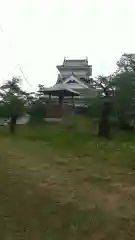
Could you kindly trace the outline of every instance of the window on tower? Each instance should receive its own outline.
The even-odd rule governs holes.
[[[85,81],[85,78],[80,78],[81,81]]]
[[[70,80],[66,83],[70,84],[74,84],[72,83],[76,84],[76,81],[74,80]]]

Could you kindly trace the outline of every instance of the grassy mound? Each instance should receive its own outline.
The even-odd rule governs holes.
[[[102,239],[108,240],[109,239],[135,239],[135,206],[134,202],[135,198],[135,146],[133,137],[129,136],[121,135],[114,140],[109,141],[101,139],[97,139],[94,135],[96,131],[95,126],[86,119],[77,118],[79,119],[70,119],[62,124],[47,124],[40,126],[19,126],[15,137],[10,137],[6,127],[0,129],[0,192],[0,233],[1,239],[7,240],[12,239],[16,240],[21,239],[30,240],[49,239],[78,239],[82,240],[89,239],[95,240]]]

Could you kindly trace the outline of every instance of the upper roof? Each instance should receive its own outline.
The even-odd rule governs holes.
[[[88,66],[88,59],[87,58],[85,59],[64,59],[63,64],[63,66]]]

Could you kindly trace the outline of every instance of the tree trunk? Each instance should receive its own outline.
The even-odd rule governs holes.
[[[11,116],[10,121],[10,126],[9,124],[10,128],[10,133],[13,134],[14,134],[16,130],[16,126],[17,116]]]
[[[111,130],[109,117],[111,110],[111,102],[108,100],[106,100],[103,105],[101,116],[99,122],[98,136],[101,137],[109,138],[110,136],[110,130]]]

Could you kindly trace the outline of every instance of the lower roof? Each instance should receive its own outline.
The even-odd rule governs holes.
[[[79,96],[80,94],[79,92],[75,91],[67,86],[66,84],[58,84],[54,85],[55,86],[49,88],[45,88],[43,92],[45,94],[51,94],[53,96]]]

